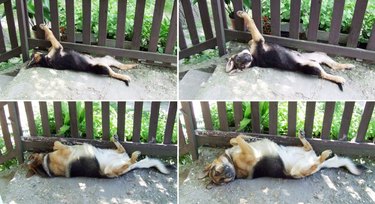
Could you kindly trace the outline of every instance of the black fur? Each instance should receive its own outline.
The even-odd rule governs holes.
[[[264,177],[283,178],[289,178],[291,177],[287,175],[283,172],[285,172],[285,168],[283,163],[280,157],[278,156],[265,156],[258,161],[254,167],[253,176],[251,177],[255,178]]]
[[[95,178],[102,177],[102,176],[100,173],[100,168],[98,160],[94,157],[81,157],[71,163],[70,170],[70,177],[97,177]]]

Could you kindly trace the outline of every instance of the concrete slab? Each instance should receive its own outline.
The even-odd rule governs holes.
[[[229,76],[225,71],[225,67],[228,57],[246,48],[248,44],[233,42],[228,42],[228,54],[222,57],[217,57],[202,63],[185,65],[181,65],[185,71],[187,69],[198,69],[202,67],[217,66],[217,67],[207,83],[203,84],[191,99],[204,100],[367,100],[372,99],[375,94],[375,81],[373,80],[375,76],[375,65],[356,61],[351,59],[340,57],[334,57],[338,62],[355,64],[355,68],[351,70],[340,71],[336,71],[325,68],[327,72],[344,77],[346,81],[343,92],[339,90],[337,85],[314,76],[310,76],[298,73],[256,67],[246,70],[241,73],[237,73],[233,76]],[[188,89],[194,89],[192,86]]]
[[[186,74],[183,79],[179,82],[179,99],[184,100],[186,100],[193,99],[203,84],[210,78],[211,74],[211,73],[201,71],[197,70],[191,70],[186,73]]]
[[[198,160],[186,165],[180,165],[179,174],[179,199],[180,203],[274,203],[349,203],[371,203],[375,202],[375,173],[375,161],[370,159],[360,159],[368,169],[366,172],[359,176],[352,175],[343,169],[324,169],[309,177],[295,180],[291,179],[262,178],[252,179],[239,179],[227,184],[219,186],[214,186],[210,190],[205,188],[209,181],[205,179],[199,179],[205,166],[213,161],[216,157],[224,152],[224,149],[202,147],[198,150],[200,156]]]
[[[26,172],[26,168],[18,167],[16,169],[6,172],[1,172],[0,177],[0,195],[4,203],[15,203],[19,204],[38,203],[52,204],[59,203],[84,204],[99,203],[104,204],[111,203],[115,204],[120,203],[177,203],[177,172],[175,169],[168,175],[161,174],[154,169],[138,169],[130,172],[120,177],[112,179],[82,178],[42,178],[35,176],[29,178],[25,178]]]
[[[5,75],[0,75],[0,92],[14,79],[14,77]]]
[[[66,70],[57,70],[41,68],[22,69],[14,79],[0,94],[0,99],[9,99],[16,100],[16,99],[33,100],[122,100],[177,100],[177,92],[176,87],[177,82],[176,69],[159,67],[147,65],[138,65],[138,67],[127,71],[118,71],[130,76],[132,80],[128,88],[124,82],[104,76],[81,72],[77,72]]]

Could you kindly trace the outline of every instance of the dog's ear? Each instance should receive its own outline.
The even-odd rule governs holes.
[[[234,59],[235,55],[229,58],[227,63],[226,66],[226,71],[227,73],[231,72],[234,68]]]
[[[26,175],[26,178],[30,178],[31,176],[35,175],[35,171],[34,171],[30,169],[29,169]]]
[[[202,173],[199,177],[199,179],[201,179],[205,178],[209,176],[209,172],[211,168],[211,165],[213,164],[207,164]]]

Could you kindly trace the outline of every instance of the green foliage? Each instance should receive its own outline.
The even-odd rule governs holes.
[[[70,127],[70,123],[69,108],[67,102],[62,102],[62,113],[63,123],[62,127],[58,131],[56,128],[53,107],[48,105],[48,113],[49,125],[51,132],[51,134],[66,137],[71,137]],[[97,102],[93,102],[93,134],[95,139],[101,139],[103,134],[102,129],[102,118],[101,103]],[[84,138],[86,137],[86,120],[84,102],[77,102],[76,104],[77,111],[78,125],[79,135]],[[156,140],[157,143],[162,143],[164,139],[164,132],[166,125],[167,115],[164,111],[160,111],[157,129]],[[142,115],[141,128],[141,133],[140,137],[142,142],[148,142],[148,133],[150,118],[150,111],[143,111]],[[126,111],[125,135],[128,141],[132,140],[133,132],[133,126],[134,110],[131,109]],[[117,107],[116,103],[110,103],[110,124],[109,124],[111,136],[117,134]],[[38,115],[35,120],[37,132],[38,135],[43,135],[43,131],[41,117],[42,116]],[[172,143],[175,144],[177,143],[177,122],[174,125],[174,130],[172,136]]]
[[[2,164],[0,164],[0,172],[10,168],[13,166],[18,164],[17,160],[16,159],[12,159],[7,161]],[[4,140],[1,136],[0,139],[0,152],[1,152],[3,156],[4,155],[6,154],[6,148],[4,142]]]
[[[204,62],[212,58],[220,56],[217,49],[213,50],[211,49],[207,49],[209,50],[205,50],[200,53],[196,54],[193,55],[188,58],[184,59],[183,64],[194,64]]]
[[[193,162],[192,157],[190,154],[186,154],[179,157],[179,164],[184,165],[189,164]]]
[[[278,135],[288,135],[288,102],[278,102]],[[343,111],[345,106],[345,102],[336,102],[332,123],[330,135],[330,139],[338,139],[338,135],[340,130]],[[313,128],[313,137],[320,138],[323,124],[325,108],[325,102],[318,102],[316,105]],[[356,136],[357,132],[363,112],[363,107],[358,103],[356,103],[353,113],[347,137],[350,141]],[[243,118],[240,123],[240,126],[237,131],[246,132],[252,132],[251,107],[249,102],[242,102]],[[261,133],[269,134],[269,102],[259,102],[259,110],[261,129]],[[296,128],[297,132],[304,129],[305,114],[306,108],[306,102],[297,102],[297,115]],[[365,139],[371,141],[375,139],[375,116],[373,115],[369,125]],[[211,104],[211,115],[214,129],[218,130],[220,126],[216,104]],[[233,110],[233,103],[226,103],[229,126],[234,127]]]

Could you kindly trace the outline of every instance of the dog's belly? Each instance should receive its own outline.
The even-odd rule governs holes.
[[[283,146],[279,146],[279,154],[284,164],[285,170],[288,174],[294,166],[302,161],[303,161],[303,164],[308,166],[308,165],[313,163],[316,159],[317,158],[316,154],[313,150],[309,151],[305,151],[302,147],[297,147],[289,146],[287,147]]]
[[[105,168],[109,167],[111,168],[118,167],[128,162],[129,158],[130,159],[126,152],[122,154],[119,154],[116,150],[108,149],[96,149],[95,155],[99,162],[101,172],[104,172]]]
[[[70,168],[70,177],[101,177],[100,168],[98,160],[94,157],[80,157],[73,161],[72,162]]]

